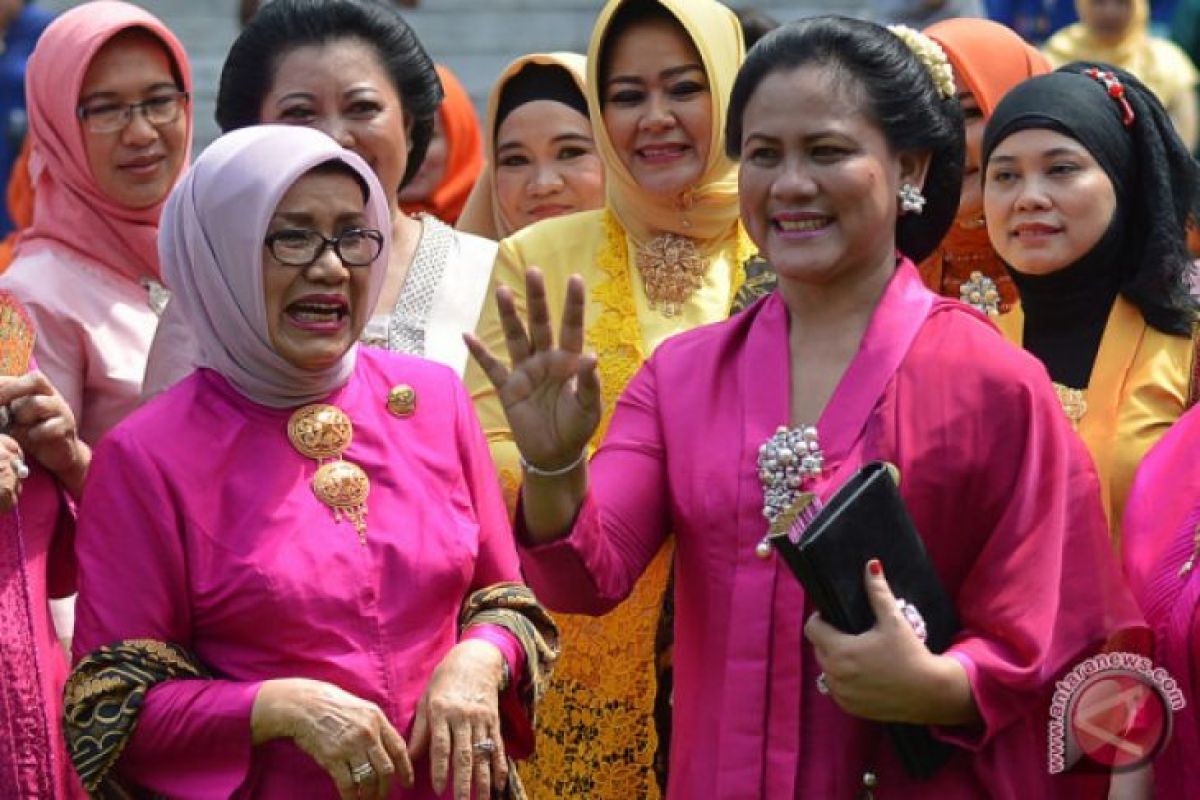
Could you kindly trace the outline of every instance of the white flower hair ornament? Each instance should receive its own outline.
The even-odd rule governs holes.
[[[956,96],[956,87],[952,68],[943,48],[931,38],[912,28],[902,25],[890,25],[887,29],[899,38],[914,54],[929,73],[939,94],[946,100]]]

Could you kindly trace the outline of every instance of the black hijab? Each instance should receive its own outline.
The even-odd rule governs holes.
[[[519,107],[533,101],[548,100],[558,102],[577,111],[586,119],[589,115],[587,101],[575,80],[563,67],[556,65],[529,63],[507,81],[502,89],[497,105],[494,138],[506,117]]]
[[[1112,304],[1119,293],[1139,308],[1148,324],[1166,333],[1188,335],[1195,311],[1184,282],[1191,263],[1185,245],[1185,221],[1194,206],[1198,185],[1196,166],[1158,100],[1129,73],[1100,64],[1098,70],[1111,72],[1120,88],[1085,73],[1093,66],[1075,63],[1053,73],[1026,80],[1004,97],[986,126],[982,151],[985,166],[996,146],[1013,134],[1026,129],[1049,129],[1080,142],[1104,171],[1113,185],[1117,207],[1107,229],[1095,246],[1077,261],[1049,275],[1033,276],[1009,268],[1026,312],[1024,346],[1042,360],[1055,381],[1077,388],[1086,388]]]

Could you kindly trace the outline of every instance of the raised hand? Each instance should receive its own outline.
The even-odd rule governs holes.
[[[583,355],[585,290],[581,276],[575,275],[569,279],[557,346],[553,336],[543,274],[533,267],[526,272],[528,327],[519,318],[511,289],[501,286],[495,296],[512,368],[506,367],[473,335],[464,337],[469,349],[497,391],[516,444],[527,463],[541,470],[552,471],[572,464],[580,457],[600,422],[602,407],[594,355]]]

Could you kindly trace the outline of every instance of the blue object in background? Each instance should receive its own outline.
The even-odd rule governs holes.
[[[1040,44],[1056,31],[1078,21],[1074,0],[987,0],[988,17],[1005,25],[1016,31],[1031,43]],[[1151,24],[1158,32],[1165,33],[1169,29],[1179,0],[1151,0]]]
[[[1074,0],[988,0],[987,4],[989,18],[1006,25],[1014,30],[1031,43],[1040,44],[1056,31],[1078,20]]]
[[[0,56],[0,200],[5,196],[13,165],[19,153],[27,128],[24,75],[27,60],[42,32],[54,18],[53,13],[27,3],[4,35],[4,49]],[[8,211],[6,202],[0,202],[0,237],[7,235],[13,227]]]

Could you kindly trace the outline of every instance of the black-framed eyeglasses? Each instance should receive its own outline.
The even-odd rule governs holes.
[[[382,251],[384,236],[379,230],[365,228],[351,228],[333,237],[326,237],[317,231],[309,229],[285,229],[274,232],[265,237],[264,242],[276,260],[285,265],[297,267],[307,267],[315,263],[328,248],[332,248],[343,264],[349,267],[366,267],[375,261]]]
[[[190,94],[184,90],[171,93],[158,95],[136,103],[125,104],[104,102],[78,107],[76,112],[89,131],[100,134],[121,131],[130,123],[135,111],[140,111],[148,122],[155,127],[165,126],[177,120],[181,112],[190,99]]]

